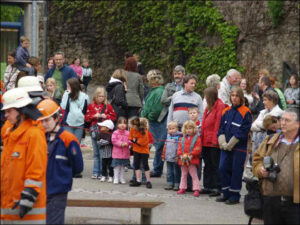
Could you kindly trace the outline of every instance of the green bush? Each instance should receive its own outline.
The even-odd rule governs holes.
[[[275,1],[268,1],[268,10],[269,14],[272,19],[273,26],[276,27],[278,26],[283,19],[284,10],[283,9],[283,2],[281,0],[277,0]]]
[[[121,55],[126,51],[137,53],[141,55],[141,61],[146,69],[151,69],[155,68],[163,71],[166,77],[170,77],[171,72],[175,65],[179,64],[181,55],[185,62],[186,72],[198,75],[199,79],[204,81],[208,75],[216,73],[223,77],[229,68],[234,68],[243,70],[237,63],[235,41],[238,34],[238,28],[234,25],[225,21],[222,17],[217,8],[212,5],[211,1],[192,1],[188,0],[176,1],[101,1],[97,2],[81,1],[55,0],[55,6],[59,10],[53,10],[56,17],[59,11],[61,17],[70,22],[76,15],[83,14],[90,18],[94,18],[97,39],[95,45],[101,44],[102,38],[106,38],[110,40],[115,44]],[[212,47],[208,42],[210,36],[218,36],[221,40],[220,44]],[[198,82],[197,91],[202,90],[205,82]]]

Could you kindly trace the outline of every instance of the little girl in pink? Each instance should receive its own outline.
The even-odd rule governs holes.
[[[113,132],[112,137],[112,142],[113,146],[112,155],[113,160],[112,161],[112,165],[111,165],[114,169],[114,179],[113,183],[116,184],[120,183],[125,184],[126,182],[124,177],[125,167],[125,166],[130,164],[130,154],[129,145],[131,145],[131,143],[129,140],[129,132],[127,129],[127,122],[126,118],[120,116],[117,122],[117,130]]]

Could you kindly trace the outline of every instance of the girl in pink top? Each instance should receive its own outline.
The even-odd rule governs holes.
[[[114,169],[114,184],[118,184],[120,182],[123,184],[127,183],[126,182],[124,177],[125,167],[125,166],[130,164],[130,153],[129,146],[131,143],[129,140],[129,132],[127,129],[127,122],[126,118],[120,116],[117,122],[117,130],[113,132],[112,137],[112,141],[113,147],[112,156],[113,160],[111,165]]]
[[[81,79],[82,75],[82,67],[80,65],[80,59],[78,58],[76,58],[72,61],[72,65],[69,66],[74,69],[79,79]]]

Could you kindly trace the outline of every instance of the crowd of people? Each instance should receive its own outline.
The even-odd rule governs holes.
[[[235,69],[229,69],[222,81],[220,75],[214,74],[207,76],[203,99],[195,90],[198,80],[195,74],[186,74],[185,68],[181,65],[174,66],[173,81],[164,85],[164,77],[161,71],[153,68],[145,75],[137,54],[126,53],[124,68],[116,69],[107,84],[96,88],[91,98],[85,93],[92,78],[92,70],[87,59],[75,58],[70,66],[64,63],[65,57],[63,52],[57,52],[48,61],[48,70],[43,78],[36,75],[41,64],[34,57],[30,57],[27,49],[30,43],[28,38],[21,37],[21,46],[14,52],[8,54],[8,65],[5,74],[1,101],[4,118],[1,122],[1,136],[3,143],[3,149],[1,155],[1,221],[8,223],[15,221],[29,223],[64,224],[64,217],[68,193],[72,187],[72,179],[81,177],[84,165],[80,144],[87,131],[91,136],[94,165],[90,174],[91,178],[109,182],[115,185],[128,183],[132,188],[144,185],[148,188],[152,188],[151,179],[161,178],[166,161],[166,181],[165,190],[175,190],[179,196],[191,191],[195,197],[207,194],[228,205],[238,204],[241,197],[240,193],[246,165],[251,164],[253,174],[262,180],[262,193],[264,197],[264,220],[266,224],[284,223],[297,223],[299,219],[299,87],[297,74],[292,74],[289,79],[289,87],[283,92],[275,86],[276,80],[266,69],[260,70],[258,83],[252,88],[240,72]],[[155,149],[152,172],[148,163],[151,146]],[[124,173],[130,167],[133,172],[131,181],[126,181]],[[204,187],[200,189],[201,177]]]

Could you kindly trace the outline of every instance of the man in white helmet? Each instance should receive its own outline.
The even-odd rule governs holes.
[[[5,110],[5,117],[7,121],[1,130],[1,137],[3,141],[3,150],[1,154],[1,216],[1,223],[7,224],[22,223],[30,224],[45,223],[46,219],[46,177],[47,155],[47,145],[44,132],[33,122],[43,115],[31,104],[32,100],[24,89],[20,88],[14,88],[3,94],[3,106],[1,110]]]

